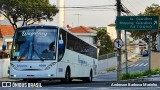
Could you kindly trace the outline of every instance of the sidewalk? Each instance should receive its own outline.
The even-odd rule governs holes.
[[[2,77],[4,78],[0,78],[0,82],[5,81],[18,81],[18,80],[7,78],[9,77]]]
[[[160,81],[160,77],[152,77],[150,78],[145,78],[146,81]]]

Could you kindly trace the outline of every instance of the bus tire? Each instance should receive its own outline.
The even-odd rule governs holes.
[[[63,83],[67,83],[71,82],[70,74],[71,74],[69,69],[67,69],[65,73],[65,78],[60,81]]]
[[[93,80],[93,73],[91,69],[90,72],[89,77],[83,79],[84,82],[92,82]]]
[[[92,82],[93,80],[93,74],[92,70],[90,70],[90,74],[88,78],[87,79],[88,82]]]

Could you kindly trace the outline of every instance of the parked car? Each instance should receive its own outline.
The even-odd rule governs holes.
[[[8,58],[9,56],[9,54],[8,53],[4,51],[0,51],[0,58]]]
[[[150,51],[148,50],[141,50],[141,55],[144,56],[148,56],[150,53]]]

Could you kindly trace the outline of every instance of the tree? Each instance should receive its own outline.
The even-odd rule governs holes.
[[[145,12],[143,13],[137,14],[140,16],[150,16],[155,15],[160,16],[160,6],[157,4],[153,4],[150,6],[146,7]],[[128,31],[131,32],[131,36],[135,38],[133,39],[143,38],[144,40],[148,40],[147,37],[148,32],[146,31],[139,30],[136,30],[132,31]],[[160,20],[159,19],[159,21],[160,21]]]
[[[100,40],[101,44],[99,55],[107,54],[113,52],[114,50],[114,46],[113,42],[108,34],[106,30],[102,29],[104,30],[99,30],[97,34],[97,38]]]
[[[13,27],[15,31],[15,28],[16,30],[18,24],[21,24],[21,26],[34,24],[36,22],[40,22],[42,20],[47,20],[52,21],[53,19],[53,15],[54,17],[59,10],[55,7],[57,6],[49,4],[49,0],[0,0],[0,14],[4,15],[8,20]]]

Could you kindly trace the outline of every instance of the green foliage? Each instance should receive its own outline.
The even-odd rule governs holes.
[[[115,24],[110,24],[107,26],[115,26]]]
[[[121,78],[122,80],[129,79],[133,79],[140,76],[143,76],[143,73],[141,72],[137,72],[133,73],[131,74],[132,73],[124,74],[123,74]]]
[[[113,67],[108,69],[105,71],[110,72],[117,70],[115,69],[117,68]]]
[[[15,29],[17,28],[17,24],[22,24],[23,27],[23,25],[27,25],[34,24],[36,22],[40,22],[42,20],[47,20],[51,21],[53,20],[53,16],[55,16],[58,11],[58,10],[55,5],[53,5],[49,4],[49,0],[0,0],[0,14],[4,15],[7,18],[14,28]]]
[[[134,79],[138,77],[146,76],[157,75],[155,74],[160,74],[160,69],[157,69],[153,70],[148,70],[141,72],[137,72],[125,74],[122,74],[121,79],[121,80],[130,79]]]
[[[100,40],[101,44],[99,55],[104,55],[105,54],[112,53],[114,50],[114,46],[113,42],[108,34],[106,30],[102,29],[104,30],[99,30],[97,34],[97,38]]]
[[[147,38],[147,36],[148,32],[143,30],[129,30],[131,31],[127,31],[131,33],[131,37],[133,37],[135,39],[143,38]]]
[[[156,15],[160,16],[160,6],[157,4],[152,4],[152,5],[147,7],[145,10],[144,15]]]
[[[129,74],[122,74],[121,79],[121,80],[130,79],[128,78],[133,79],[133,75],[132,77],[131,74],[127,73]]]

